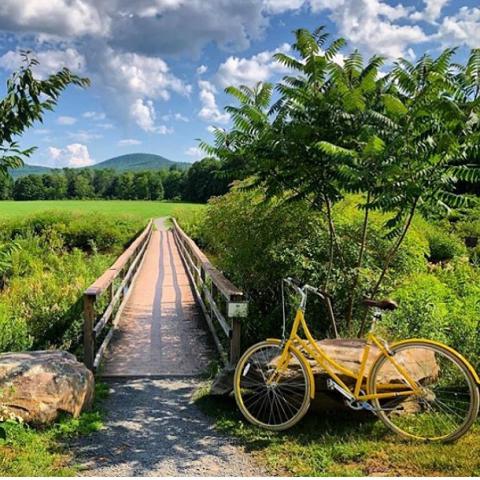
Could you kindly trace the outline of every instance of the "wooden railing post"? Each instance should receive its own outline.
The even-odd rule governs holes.
[[[88,369],[93,370],[94,365],[95,351],[94,323],[95,321],[95,303],[96,297],[85,292],[84,297],[84,363]]]
[[[232,333],[230,341],[230,357],[229,359],[232,366],[236,365],[240,357],[241,349],[241,325],[240,318],[232,318]]]

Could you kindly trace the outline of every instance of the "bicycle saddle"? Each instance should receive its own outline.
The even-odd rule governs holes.
[[[378,308],[382,310],[390,310],[392,311],[398,308],[398,304],[394,301],[390,299],[377,300],[366,298],[363,299],[363,304],[367,306],[368,307],[374,307]]]

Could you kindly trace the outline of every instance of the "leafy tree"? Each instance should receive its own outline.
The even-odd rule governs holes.
[[[415,213],[465,205],[468,199],[454,192],[457,181],[477,181],[480,177],[478,173],[479,124],[480,52],[473,50],[466,66],[453,64],[454,49],[448,49],[435,59],[427,55],[414,64],[400,58],[388,75],[381,75],[382,57],[372,57],[366,64],[357,50],[347,56],[342,65],[336,62],[336,55],[345,42],[341,38],[327,45],[328,35],[321,28],[312,33],[303,29],[295,32],[294,55],[277,54],[275,58],[297,74],[285,76],[277,88],[280,98],[272,105],[272,85],[259,83],[253,89],[245,86],[226,88],[239,104],[225,108],[232,116],[233,128],[229,131],[215,130],[215,145],[200,144],[209,157],[219,160],[228,174],[244,179],[243,188],[262,186],[268,199],[275,196],[285,201],[304,199],[324,215],[328,225],[330,241],[328,269],[323,283],[326,290],[336,269],[351,270],[351,297],[345,313],[347,331],[352,329],[353,304],[363,292],[357,292],[368,236],[370,211],[379,211],[391,215],[384,227],[384,236],[392,242],[369,294],[373,297],[380,291],[382,283],[410,227]],[[356,207],[364,212],[357,259],[353,264],[346,265],[338,244],[332,208],[347,193],[360,194],[362,200]],[[365,327],[366,314],[359,330]]]
[[[60,94],[68,85],[72,84],[84,87],[89,85],[89,80],[73,74],[66,68],[50,76],[44,80],[35,79],[32,69],[39,62],[35,59],[29,57],[29,52],[22,52],[24,65],[7,80],[6,96],[0,102],[0,172],[6,174],[8,168],[15,168],[23,165],[23,158],[30,156],[35,148],[21,149],[14,138],[22,135],[26,129],[32,126],[35,121],[42,121],[45,111],[52,110],[56,104]]]
[[[41,176],[42,180],[43,188],[43,198],[50,200],[65,199],[67,194],[67,181],[64,175],[56,173],[54,174],[46,174]]]
[[[210,158],[206,158],[194,163],[187,172],[185,178],[185,183],[182,197],[186,200],[194,202],[198,202],[202,203],[207,202],[209,198],[225,194],[228,190],[228,180],[221,173],[221,162]]]
[[[11,177],[6,175],[1,175],[0,173],[0,200],[8,200],[12,198],[13,185],[14,183]]]
[[[40,200],[44,199],[44,186],[41,177],[36,175],[27,175],[27,176],[19,178],[15,183],[13,190],[13,198],[16,200]]]

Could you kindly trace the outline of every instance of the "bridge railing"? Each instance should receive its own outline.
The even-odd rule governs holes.
[[[240,355],[240,343],[241,327],[240,318],[248,316],[248,303],[245,298],[243,292],[233,285],[218,269],[213,266],[207,257],[196,244],[182,229],[174,218],[172,217],[174,237],[194,289],[197,300],[201,307],[218,351],[225,365],[236,365]],[[221,340],[222,335],[226,342]]]
[[[90,370],[97,370],[119,320],[127,299],[131,291],[130,287],[134,281],[144,258],[145,251],[151,236],[153,228],[153,223],[151,219],[145,228],[130,245],[117,259],[111,267],[107,270],[91,285],[84,291],[84,363]]]

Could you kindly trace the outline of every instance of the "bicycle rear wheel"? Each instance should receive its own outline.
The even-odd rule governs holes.
[[[247,420],[254,424],[267,429],[279,431],[289,428],[297,423],[305,414],[309,408],[311,387],[307,367],[303,358],[293,350],[289,350],[287,360],[282,368],[278,368],[279,360],[284,348],[279,341],[265,341],[252,346],[246,351],[237,364],[234,380],[234,389],[237,405]]]
[[[479,408],[479,391],[474,377],[463,361],[444,346],[420,340],[413,340],[391,347],[391,358],[398,362],[415,381],[419,391],[418,394],[393,398],[372,400],[372,404],[379,418],[391,429],[404,437],[424,441],[452,442],[464,435],[475,421]],[[369,391],[373,394],[385,392],[387,388],[403,391],[412,391],[406,379],[396,369],[387,356],[382,355],[376,361],[372,368],[369,380]],[[391,382],[386,388],[385,379]]]

